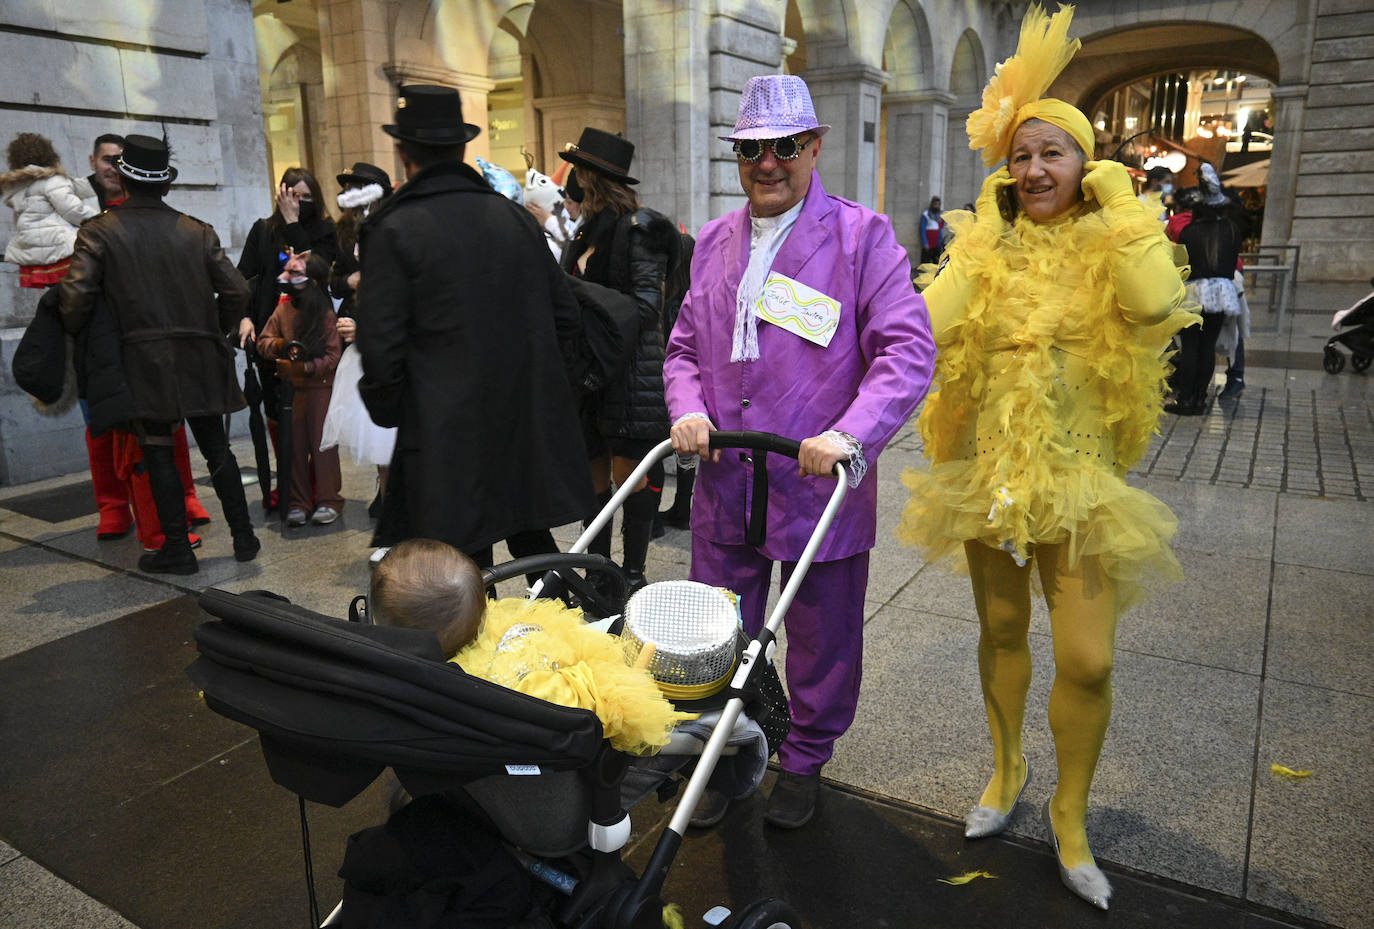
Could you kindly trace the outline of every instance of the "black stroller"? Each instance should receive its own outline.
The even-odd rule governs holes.
[[[1330,374],[1338,374],[1345,366],[1345,357],[1335,346],[1341,344],[1352,353],[1350,361],[1353,372],[1364,373],[1374,360],[1374,293],[1371,293],[1343,315],[1336,324],[1343,330],[1328,340],[1324,347],[1323,358],[1323,369]],[[1374,286],[1373,278],[1370,286]]]
[[[433,633],[330,619],[269,595],[236,595],[212,589],[203,594],[200,605],[219,621],[204,623],[195,633],[200,656],[189,670],[212,710],[257,729],[272,779],[302,798],[338,807],[357,796],[389,767],[416,804],[439,797],[458,806],[458,819],[500,838],[495,852],[512,857],[532,875],[534,916],[483,925],[539,926],[551,929],[657,929],[665,924],[664,884],[693,813],[747,703],[755,705],[780,625],[847,491],[843,465],[837,465],[838,479],[831,499],[762,633],[743,647],[726,692],[728,697],[687,781],[679,803],[641,875],[636,876],[620,856],[632,830],[621,792],[633,758],[609,747],[595,713],[551,704],[475,677],[444,661]],[[666,441],[649,454],[567,554],[546,556],[547,566],[523,558],[492,570],[484,578],[493,583],[547,567],[550,573],[532,591],[564,585],[572,591],[601,589],[576,572],[615,569],[607,559],[580,552],[658,459],[672,452]],[[798,929],[802,922],[784,901],[764,898],[733,913],[721,906],[702,915],[705,924],[733,929]],[[713,433],[713,447],[751,449],[760,470],[768,451],[796,458],[800,445],[772,434]],[[322,925],[349,925],[352,903],[347,889],[344,900]],[[761,531],[766,515],[757,493],[750,527]],[[311,885],[312,918],[319,920]]]

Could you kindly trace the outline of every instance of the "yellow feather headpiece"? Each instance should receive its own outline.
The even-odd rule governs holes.
[[[1029,117],[1045,118],[1069,132],[1091,158],[1093,145],[1091,126],[1083,115],[1070,105],[1057,101],[1058,107],[1033,107],[1081,47],[1081,40],[1067,38],[1075,7],[1065,4],[1051,17],[1038,3],[1031,6],[1022,22],[1017,50],[1013,56],[997,66],[982,95],[982,107],[968,116],[967,127],[970,149],[981,150],[985,165],[991,166],[1006,158],[1015,129]]]

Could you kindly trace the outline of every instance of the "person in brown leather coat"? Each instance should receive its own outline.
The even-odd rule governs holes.
[[[130,135],[117,164],[129,195],[126,201],[81,225],[69,271],[61,283],[63,324],[69,333],[76,334],[89,324],[98,297],[102,297],[119,331],[124,373],[130,398],[129,425],[140,442],[165,540],[162,550],[139,559],[139,569],[153,573],[193,574],[199,569],[188,539],[184,495],[173,457],[172,432],[185,419],[210,469],[213,484],[232,534],[235,557],[242,562],[255,558],[260,546],[252,528],[237,462],[229,448],[222,417],[245,406],[227,334],[238,326],[249,297],[248,285],[227,258],[212,227],[166,205],[162,199],[175,175],[165,142],[148,136]]]

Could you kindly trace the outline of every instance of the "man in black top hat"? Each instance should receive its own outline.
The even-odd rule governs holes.
[[[81,225],[68,273],[60,285],[64,326],[74,335],[91,324],[101,302],[114,321],[116,367],[121,363],[130,429],[138,437],[165,540],[161,551],[141,557],[139,569],[153,573],[192,574],[199,569],[188,538],[184,490],[174,462],[172,432],[185,419],[206,461],[232,535],[233,552],[240,562],[253,559],[260,547],[252,526],[236,460],[230,450],[221,417],[246,405],[238,385],[228,333],[237,326],[249,298],[248,286],[228,260],[212,227],[167,206],[162,199],[175,175],[164,140],[130,134],[117,163],[128,199]],[[95,395],[95,379],[87,381],[92,405],[109,399]]]
[[[436,86],[402,86],[394,123],[381,127],[394,138],[408,180],[366,218],[359,243],[362,267],[357,338],[365,372],[359,387],[372,418],[382,426],[399,426],[384,506],[373,543],[386,546],[408,538],[427,537],[449,542],[485,566],[492,564],[492,544],[504,538],[514,558],[557,550],[549,528],[582,520],[595,506],[568,373],[577,363],[578,310],[531,214],[495,192],[475,170],[462,162],[466,144],[481,130],[463,122],[458,91]]]

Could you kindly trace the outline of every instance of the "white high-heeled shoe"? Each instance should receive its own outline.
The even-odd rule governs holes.
[[[1071,869],[1065,867],[1060,856],[1059,844],[1054,829],[1050,811],[1050,801],[1046,800],[1042,810],[1051,848],[1054,853],[1062,882],[1072,893],[1101,910],[1108,911],[1112,888],[1103,872],[1095,865],[1084,864]]]
[[[969,810],[965,817],[966,827],[965,835],[967,839],[978,839],[992,836],[1001,833],[1007,828],[1012,814],[1031,779],[1031,770],[1028,760],[1023,757],[1026,769],[1026,776],[1016,797],[1006,812],[980,804]]]

